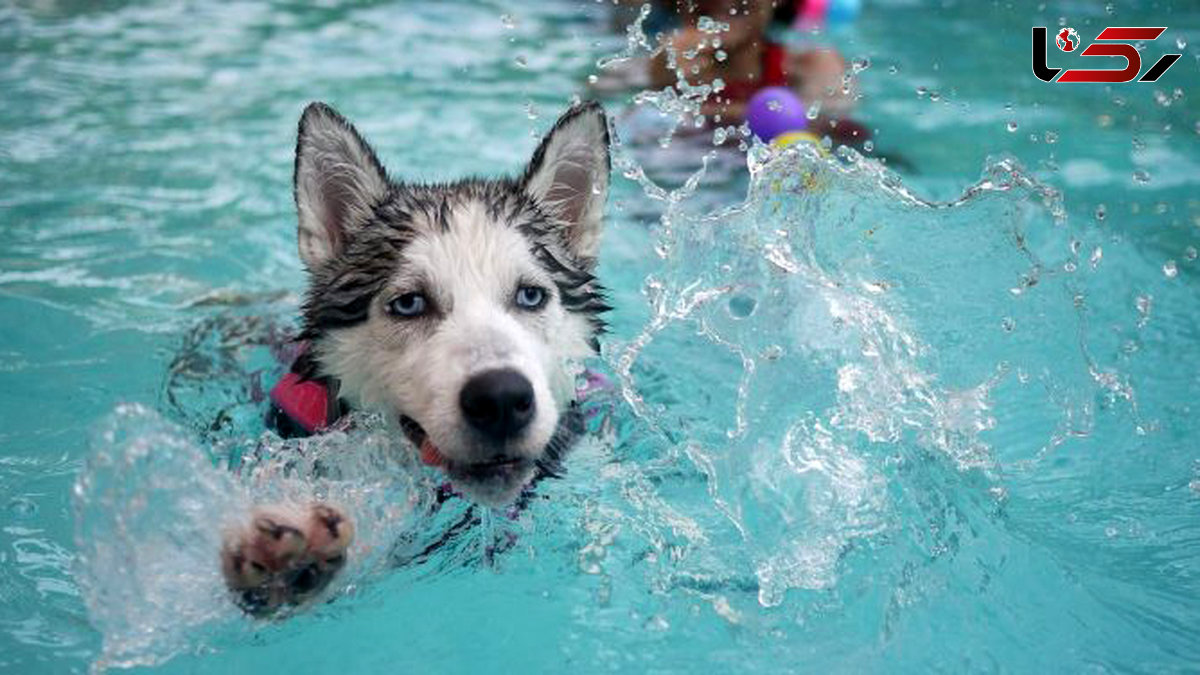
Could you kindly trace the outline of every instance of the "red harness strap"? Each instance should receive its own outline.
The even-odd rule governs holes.
[[[272,389],[270,393],[271,401],[293,422],[311,435],[325,428],[334,421],[331,411],[331,403],[328,388],[323,381],[302,379],[300,375],[294,372],[287,372]]]

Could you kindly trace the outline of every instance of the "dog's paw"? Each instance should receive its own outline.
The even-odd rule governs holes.
[[[320,592],[345,564],[348,548],[354,536],[353,522],[337,508],[321,503],[313,503],[303,507],[277,506],[257,507],[252,514],[249,524],[226,534],[221,554],[222,570],[227,584],[244,610],[257,616],[266,616],[284,607],[298,604]]]

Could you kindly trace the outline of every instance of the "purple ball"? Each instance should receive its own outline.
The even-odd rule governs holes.
[[[761,89],[752,96],[746,107],[745,118],[751,130],[763,141],[767,142],[784,133],[803,130],[808,126],[805,108],[799,97],[789,88],[776,86]]]

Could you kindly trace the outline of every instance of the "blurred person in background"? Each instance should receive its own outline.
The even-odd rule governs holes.
[[[711,85],[717,89],[706,100],[700,112],[718,126],[743,122],[747,100],[764,87],[788,87],[816,114],[810,128],[819,135],[828,135],[837,143],[860,146],[870,136],[868,129],[850,119],[857,93],[856,83],[847,71],[845,59],[834,49],[826,46],[791,49],[769,37],[773,29],[793,27],[808,31],[812,14],[810,5],[824,5],[818,0],[656,0],[642,27],[662,47],[650,58],[599,82],[598,89],[638,86],[660,89],[670,87]],[[629,9],[646,4],[639,0],[623,2]]]

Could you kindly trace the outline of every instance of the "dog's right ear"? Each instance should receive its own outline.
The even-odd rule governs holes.
[[[368,222],[376,204],[387,195],[389,183],[386,173],[372,150],[348,121],[325,103],[315,102],[307,107],[300,118],[294,170],[294,193],[298,214],[298,246],[300,256],[309,269],[314,269],[342,252],[354,229]]]
[[[564,242],[573,254],[583,263],[593,266],[598,253],[603,211],[608,192],[611,167],[607,118],[603,109],[597,102],[577,104],[563,114],[538,146],[522,179],[523,188],[552,216],[559,221]]]

